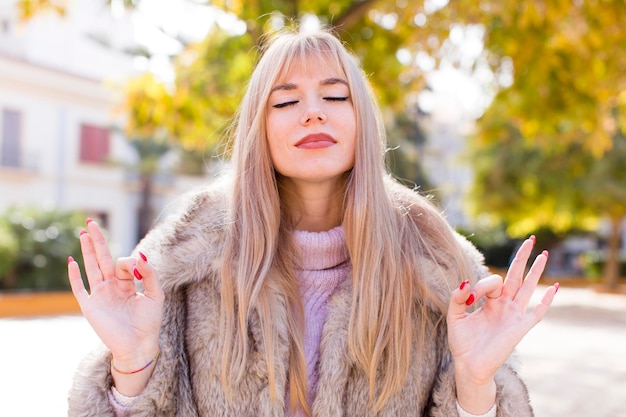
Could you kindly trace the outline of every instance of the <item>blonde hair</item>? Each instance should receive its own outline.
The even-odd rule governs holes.
[[[467,260],[447,224],[431,203],[416,194],[412,207],[400,207],[391,191],[395,186],[387,173],[384,161],[386,141],[382,118],[364,74],[352,56],[335,36],[326,30],[312,33],[282,32],[272,38],[257,65],[239,109],[234,137],[232,162],[233,166],[232,220],[223,255],[221,287],[221,378],[226,389],[243,376],[249,348],[247,323],[253,308],[258,311],[268,373],[271,399],[278,400],[275,384],[278,376],[288,374],[290,391],[289,398],[291,408],[301,407],[308,415],[306,368],[303,346],[303,310],[295,272],[298,251],[292,239],[293,223],[286,208],[287,198],[273,169],[266,138],[266,108],[271,88],[290,66],[321,57],[339,67],[346,75],[356,116],[357,133],[355,163],[347,178],[342,222],[352,265],[353,299],[349,327],[349,350],[358,365],[369,377],[371,407],[377,411],[402,387],[407,378],[413,343],[418,343],[418,353],[424,349],[423,337],[418,341],[413,339],[415,308],[421,309],[421,327],[423,336],[441,324],[441,319],[432,321],[428,308],[446,311],[449,288],[432,291],[418,273],[420,259],[429,258],[436,264],[451,265],[459,283],[468,273]],[[277,316],[286,309],[277,307],[282,299],[290,313],[279,319],[286,323],[290,345],[288,369],[283,369],[276,350],[279,333]]]

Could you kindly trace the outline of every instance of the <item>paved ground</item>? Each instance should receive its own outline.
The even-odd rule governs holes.
[[[521,373],[529,388],[531,400],[538,417],[626,417],[626,295],[599,294],[585,289],[561,288],[546,318],[528,334],[518,347],[519,356],[522,362]]]
[[[551,310],[542,323],[528,334],[518,348],[518,356],[522,363],[520,371],[528,386],[537,417],[613,417],[626,416],[626,296],[599,294],[583,289],[561,288]],[[81,316],[61,316],[21,320],[0,318],[0,417],[66,417],[66,394],[70,385],[73,371],[82,357],[99,342],[95,335]]]

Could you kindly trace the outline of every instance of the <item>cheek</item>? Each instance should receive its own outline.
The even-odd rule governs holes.
[[[267,135],[268,147],[270,159],[272,164],[273,168],[280,172],[280,161],[285,160],[284,150],[283,152],[284,147],[281,144],[280,137],[274,130],[273,133]]]

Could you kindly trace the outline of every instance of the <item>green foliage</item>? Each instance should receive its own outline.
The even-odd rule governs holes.
[[[249,35],[233,36],[215,27],[201,43],[189,45],[183,53],[175,59],[176,79],[173,86],[167,86],[150,74],[144,74],[129,80],[126,86],[125,102],[122,109],[128,116],[126,130],[127,136],[165,142],[178,146],[187,152],[195,151],[200,154],[216,150],[224,137],[241,99],[247,81],[251,73],[255,55],[252,51],[253,43]]]
[[[489,213],[495,223],[503,222],[509,225],[509,232],[515,236],[523,236],[545,227],[561,233],[574,229],[591,230],[596,228],[598,219],[603,216],[618,218],[626,216],[626,172],[623,168],[623,162],[626,158],[626,139],[621,135],[616,135],[611,144],[612,150],[597,157],[581,143],[575,142],[561,145],[557,149],[547,150],[544,145],[526,140],[514,127],[498,121],[504,127],[501,132],[507,132],[497,141],[474,143],[472,154],[475,170],[475,179],[472,193],[474,214]]]
[[[622,0],[584,1],[504,0],[457,0],[441,10],[439,14],[447,26],[452,21],[480,24],[486,28],[485,39],[488,61],[496,76],[508,71],[514,78],[512,85],[502,88],[488,112],[497,112],[499,120],[507,120],[528,140],[550,149],[574,142],[582,144],[584,148],[597,156],[611,149],[614,134],[626,132],[626,33],[623,29],[623,18],[626,14],[626,3]],[[481,139],[487,141],[500,141],[502,131],[489,122],[491,118],[486,114],[486,124],[481,123]]]
[[[0,270],[0,290],[60,290],[69,288],[67,276],[67,258],[71,255],[78,261],[82,260],[78,236],[86,217],[84,214],[75,212],[62,212],[54,210],[44,210],[32,208],[10,208],[0,218],[2,242],[14,242],[9,245],[0,242],[0,265],[9,266]],[[1,249],[7,247],[14,248],[8,251]],[[19,250],[14,250],[16,245]]]
[[[605,251],[587,251],[581,255],[581,263],[586,277],[592,281],[600,281],[604,269],[607,262],[607,257],[610,255]],[[626,253],[622,251],[619,255],[619,276],[626,279]]]
[[[250,76],[256,55],[253,49],[254,43],[249,34],[233,36],[215,27],[201,43],[192,45],[176,60],[177,77],[172,95],[172,114],[165,124],[168,132],[188,150],[216,150],[226,133],[245,90],[245,87]]]
[[[19,250],[18,240],[12,232],[12,230],[6,218],[0,218],[0,277],[12,270],[16,262]]]

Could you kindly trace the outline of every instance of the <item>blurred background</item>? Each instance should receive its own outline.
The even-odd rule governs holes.
[[[433,197],[454,227],[481,248],[488,264],[496,272],[505,270],[515,249],[529,234],[537,235],[537,250],[550,250],[549,265],[538,292],[557,280],[563,285],[547,318],[519,345],[520,366],[538,416],[626,416],[626,227],[626,30],[623,23],[626,7],[624,0],[454,0],[260,0],[255,2],[207,0],[0,0],[0,362],[0,416],[66,416],[66,394],[79,359],[98,343],[69,292],[66,277],[67,255],[81,261],[77,237],[88,215],[104,225],[115,255],[124,257],[183,193],[207,182],[228,160],[229,147],[224,139],[265,34],[299,20],[301,31],[331,25],[361,61],[383,110],[389,135],[388,166],[403,183]]]

